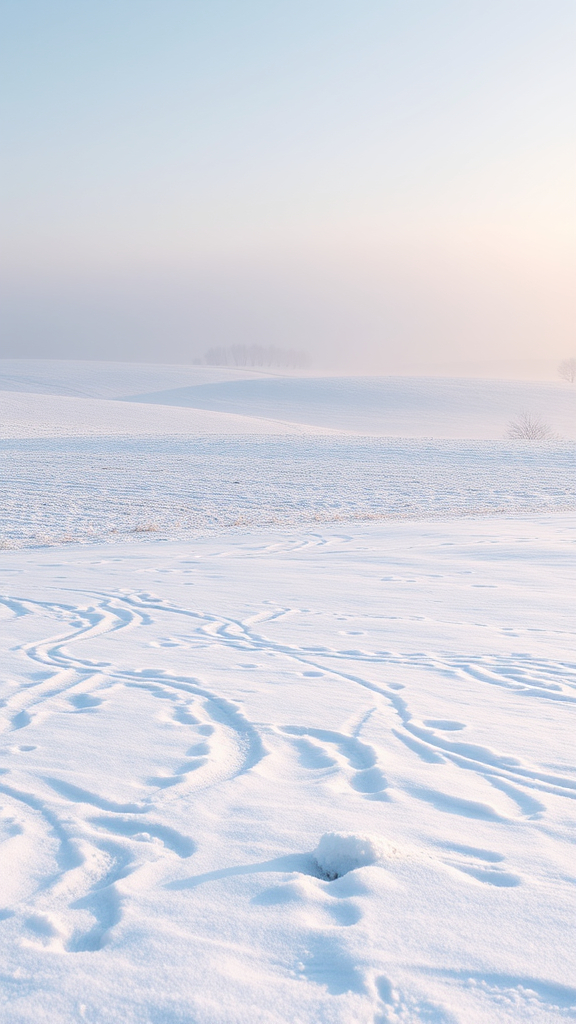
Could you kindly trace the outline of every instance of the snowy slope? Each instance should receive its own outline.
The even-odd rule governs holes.
[[[91,360],[79,361],[69,360],[1,359],[0,364],[0,391],[13,391],[90,398],[112,399],[141,392],[145,390],[174,388],[180,386],[224,382],[250,376],[250,371],[236,370],[225,368],[170,364],[128,363]]]
[[[201,384],[148,394],[133,396],[132,401],[154,403],[247,414],[290,422],[365,434],[410,437],[496,439],[504,437],[510,421],[525,412],[541,417],[555,432],[566,438],[576,439],[576,387],[566,384],[487,380],[392,377],[319,377],[293,378],[266,378]]]
[[[197,542],[4,552],[0,830],[3,870],[0,990],[9,1024],[288,1024],[559,1024],[576,1016],[574,841],[576,671],[574,621],[576,520],[572,517],[407,524],[212,538]],[[327,876],[361,864],[331,882]]]
[[[160,437],[218,435],[298,435],[310,433],[310,428],[296,424],[284,424],[280,420],[200,409],[140,404],[104,399],[85,398],[25,392],[12,390],[0,392],[0,439],[104,437]],[[326,433],[321,427],[314,433]]]
[[[564,439],[576,439],[576,387],[564,383],[397,377],[314,377],[276,376],[256,371],[175,365],[26,360],[0,360],[0,436],[46,436],[111,434],[249,433],[262,431],[283,432],[285,423],[314,434],[327,430],[366,435],[414,438],[502,440],[511,421],[524,412],[539,417]],[[117,410],[109,402],[120,399]],[[223,415],[219,427],[216,414]]]
[[[254,371],[192,366],[56,360],[0,360],[0,438],[81,437],[121,437],[229,435],[302,433],[308,430],[297,425],[284,425],[276,419],[266,420],[250,414],[222,413],[217,411],[136,404],[118,401],[123,395],[151,388],[167,388],[183,382],[199,385],[250,377]]]

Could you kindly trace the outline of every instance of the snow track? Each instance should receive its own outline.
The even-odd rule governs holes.
[[[573,835],[576,810],[574,612],[574,519],[560,516],[530,523],[498,520],[394,525],[287,536],[222,537],[186,545],[158,543],[4,553],[2,741],[0,748],[0,849],[6,869],[0,924],[5,969],[0,985],[12,1022],[80,1020],[160,1024],[313,1021],[372,1024],[562,1021],[576,1017],[576,981],[570,931],[574,905]],[[328,882],[311,853],[324,832],[371,835],[385,852],[380,860]]]

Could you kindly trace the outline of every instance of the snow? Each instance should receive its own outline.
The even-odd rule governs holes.
[[[576,440],[576,388],[565,382],[547,383],[490,380],[393,377],[328,377],[322,378],[266,377],[206,383],[133,396],[131,401],[235,413],[250,411],[251,415],[319,428],[337,429],[356,433],[409,438],[420,437],[496,440],[505,436],[510,422],[525,412],[541,420],[556,434]]]
[[[406,441],[348,436],[251,435],[64,438],[8,439],[0,442],[0,465],[4,512],[0,527],[0,546],[7,547],[126,539],[131,537],[176,540],[233,528],[247,530],[273,526],[287,528],[404,519],[417,519],[506,513],[515,516],[532,512],[573,510],[576,497],[573,443]]]
[[[0,684],[1,1018],[12,1024],[310,1024],[555,1024],[576,1018],[574,815],[576,516],[574,509],[573,443],[531,445],[500,441],[391,439],[313,431],[266,436],[261,416],[207,410],[217,428],[200,419],[174,431],[74,433],[36,434],[35,402],[64,402],[74,428],[84,402],[88,426],[112,408],[185,417],[198,411],[28,391],[29,435],[10,434],[2,443],[2,581],[0,587]],[[70,366],[57,386],[77,386]],[[245,433],[229,415],[254,422]]]
[[[4,882],[0,934],[10,1021],[396,1021],[561,1021],[576,1011],[572,926],[575,898],[573,862],[575,770],[573,748],[576,679],[573,596],[576,519],[570,514],[533,518],[391,523],[301,532],[225,533],[191,542],[74,546],[4,553],[2,808]],[[321,837],[328,833],[370,839],[395,852],[329,882],[327,857],[350,852]]]
[[[374,864],[386,856],[386,850],[383,843],[371,836],[328,832],[322,836],[314,853],[314,859],[321,873],[329,880],[334,880],[358,868]]]
[[[150,389],[172,389],[177,387],[220,383],[262,375],[255,371],[217,367],[164,364],[91,361],[24,359],[1,359],[0,364],[0,391],[11,391],[82,398],[103,399],[118,399],[125,395],[134,395]]]
[[[215,433],[248,434],[252,432],[285,433],[289,424],[295,434],[341,431],[363,435],[411,438],[502,440],[511,421],[526,413],[540,419],[564,439],[576,439],[576,387],[565,382],[551,383],[494,380],[393,377],[330,377],[281,375],[252,370],[198,366],[0,359],[0,436],[134,435]]]
[[[0,438],[13,439],[100,437],[126,438],[222,436],[266,435],[300,435],[310,431],[295,424],[284,424],[280,421],[232,413],[228,414],[207,410],[172,408],[168,406],[154,406],[102,399],[94,399],[11,391],[0,392]],[[326,433],[320,428],[318,433]]]

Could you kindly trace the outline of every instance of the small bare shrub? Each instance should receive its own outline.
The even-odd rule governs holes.
[[[570,358],[562,361],[558,367],[558,373],[561,378],[571,383],[576,382],[576,358]]]
[[[506,434],[507,437],[512,439],[535,440],[553,440],[557,437],[548,424],[539,417],[529,413],[523,412],[514,420],[510,421]]]

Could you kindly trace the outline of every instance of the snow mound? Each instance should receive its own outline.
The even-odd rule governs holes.
[[[313,855],[318,867],[329,880],[333,880],[342,876],[352,870],[376,863],[389,853],[388,849],[379,841],[367,835],[347,834],[328,832],[322,836]]]

